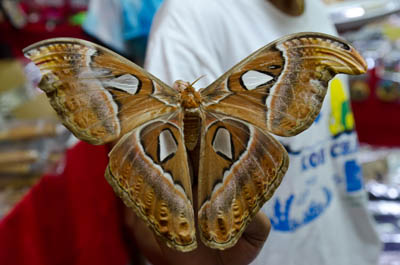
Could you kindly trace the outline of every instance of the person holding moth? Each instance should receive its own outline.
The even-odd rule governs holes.
[[[102,144],[119,140],[110,153],[110,161],[106,171],[106,178],[123,201],[141,217],[163,243],[159,245],[159,253],[172,262],[176,259],[191,259],[196,257],[196,261],[225,261],[233,259],[239,264],[249,262],[255,257],[268,233],[269,223],[258,210],[273,195],[288,167],[288,157],[284,148],[269,132],[279,136],[295,136],[310,127],[303,135],[322,130],[327,121],[326,110],[319,114],[329,81],[338,73],[357,74],[365,72],[366,63],[349,44],[329,35],[308,32],[288,35],[258,50],[239,63],[211,84],[197,92],[190,83],[177,81],[172,88],[134,64],[106,49],[88,42],[69,39],[57,39],[40,42],[27,48],[24,53],[42,69],[43,77],[40,87],[45,91],[64,123],[78,138],[94,144]],[[272,228],[294,231],[316,219],[333,203],[332,198],[337,192],[328,179],[317,178],[315,174],[329,174],[336,159],[324,160],[329,145],[325,147],[327,131],[309,142],[279,138],[292,156],[291,176],[301,160],[304,171],[300,180],[309,185],[314,185],[315,192],[308,196],[310,188],[306,186],[301,194],[289,193],[284,214],[279,206],[286,193],[295,191],[289,189],[278,195],[273,208],[277,219],[271,218]],[[184,55],[205,51],[200,46],[194,51],[179,40],[179,34],[155,34],[155,43],[160,43],[160,48],[168,48],[168,37],[178,37],[171,51],[175,58],[184,59]],[[207,27],[217,31],[225,28],[223,17],[215,18],[205,10],[211,6],[201,6],[204,2],[192,1],[190,6],[180,6],[189,10],[194,5],[201,16],[210,16],[207,22],[220,27]],[[178,24],[172,13],[172,20],[161,24],[167,28],[173,24],[184,33],[190,27],[187,37],[195,37],[196,15],[187,19],[193,23]],[[319,150],[319,169],[307,172],[307,152]],[[305,218],[301,220],[289,213],[294,197],[297,204],[305,203]],[[272,3],[291,15],[301,15],[304,6],[300,0],[288,9],[276,1]],[[250,229],[246,229],[251,220],[261,229],[259,244],[251,245],[255,237],[248,239]],[[232,52],[241,51],[238,41],[224,42],[237,36],[226,35],[219,43]],[[253,8],[264,3],[236,3],[225,7],[231,11],[228,16],[235,14],[235,9]],[[345,162],[347,178],[355,182],[357,177],[355,160]],[[150,42],[148,62],[157,63],[149,56],[161,51]],[[205,53],[198,57],[198,65],[203,71],[201,58],[208,59],[211,66],[218,66]],[[204,37],[204,44],[212,53],[214,38]],[[75,71],[53,67],[53,62],[60,61]],[[140,233],[138,222],[132,222],[134,237]],[[164,4],[161,14],[175,3],[171,1]],[[196,230],[202,242],[197,250]],[[194,251],[186,254],[176,253],[164,246],[184,252]],[[85,55],[79,61],[68,55]],[[237,250],[248,248],[247,256]],[[215,1],[215,8],[227,4]],[[75,73],[78,78],[72,79],[67,76]],[[335,135],[340,141],[349,138]],[[151,247],[151,241],[147,240],[144,244]],[[166,68],[172,71],[177,64]],[[141,246],[145,253],[147,246]],[[199,225],[195,229],[196,218]]]

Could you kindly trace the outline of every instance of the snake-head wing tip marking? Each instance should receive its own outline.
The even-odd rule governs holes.
[[[292,34],[279,39],[275,42],[277,46],[281,45],[285,45],[290,48],[290,46],[295,47],[301,43],[304,44],[298,47],[306,48],[314,46],[319,48],[313,52],[314,56],[320,56],[321,61],[325,61],[325,64],[330,67],[335,74],[340,73],[355,75],[364,74],[367,70],[367,65],[364,59],[350,43],[344,39],[327,34],[316,32],[302,32],[298,33]],[[331,55],[332,57],[328,59]]]
[[[368,68],[367,64],[363,57],[353,48],[351,53],[353,56],[353,72],[348,74],[352,74],[357,75],[366,73],[366,72]]]

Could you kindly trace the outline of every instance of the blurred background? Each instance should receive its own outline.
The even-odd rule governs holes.
[[[37,87],[38,80],[29,78],[31,69],[25,66],[29,63],[22,53],[23,48],[37,41],[55,37],[74,37],[89,40],[105,46],[123,55],[140,65],[143,64],[147,40],[153,16],[162,1],[132,1],[132,6],[124,7],[136,12],[136,16],[122,17],[118,15],[118,1],[60,0],[1,0],[0,5],[0,227],[13,218],[21,218],[20,215],[13,216],[13,211],[25,200],[29,200],[30,189],[40,183],[43,175],[55,176],[64,170],[66,150],[78,141],[59,123],[45,96]],[[341,36],[351,42],[368,62],[368,74],[350,78],[350,97],[360,144],[360,156],[364,177],[364,183],[369,195],[369,209],[375,218],[377,227],[384,249],[381,259],[381,264],[400,264],[400,0],[325,0],[332,20]],[[29,218],[22,221],[29,223]]]

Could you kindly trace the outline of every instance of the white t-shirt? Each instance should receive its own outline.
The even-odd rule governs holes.
[[[356,155],[358,147],[353,118],[349,103],[346,81],[343,76],[333,80],[320,114],[310,128],[296,137],[287,138],[277,137],[288,149],[290,157],[290,167],[281,184],[273,196],[262,209],[271,220],[272,230],[266,244],[253,264],[359,265],[377,264],[381,246],[373,225],[373,221],[366,208],[366,195],[362,185],[362,173],[356,159]],[[287,34],[306,31],[322,32],[335,35],[336,31],[328,17],[325,6],[318,0],[306,0],[304,13],[297,17],[287,16],[265,0],[166,0],[158,12],[152,26],[145,65],[147,70],[168,84],[179,79],[191,82],[201,76],[206,75],[194,85],[199,88],[206,86],[252,52],[274,40]]]

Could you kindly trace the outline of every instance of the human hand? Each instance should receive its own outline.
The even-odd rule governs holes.
[[[222,251],[210,248],[206,246],[198,239],[198,246],[194,251],[188,252],[180,252],[167,247],[165,243],[158,239],[142,220],[130,209],[126,207],[125,214],[125,223],[129,228],[130,234],[135,241],[137,246],[143,255],[154,265],[163,264],[172,264],[211,265],[219,265],[223,264],[236,265],[240,265],[249,264],[256,257],[263,246],[267,238],[270,231],[270,222],[263,212],[258,212],[246,229],[237,243],[231,248]]]
[[[157,237],[141,218],[136,215],[132,209],[125,207],[125,223],[129,230],[129,234],[136,244],[140,252],[144,256],[154,265],[162,264],[165,265],[183,264],[200,265],[221,265],[225,264],[234,265],[243,265],[248,264],[255,259],[261,249],[266,241],[269,234],[271,225],[269,220],[265,214],[260,211],[255,215],[238,241],[233,247],[222,251],[205,246],[201,240],[199,240],[200,236],[197,233],[197,248],[189,252],[181,252],[168,247],[162,240]],[[194,165],[195,169],[192,171],[198,172],[198,166],[199,156],[198,149],[188,153],[189,165]],[[193,186],[193,204],[195,207],[194,212],[197,213],[196,204],[197,206],[197,187]]]

